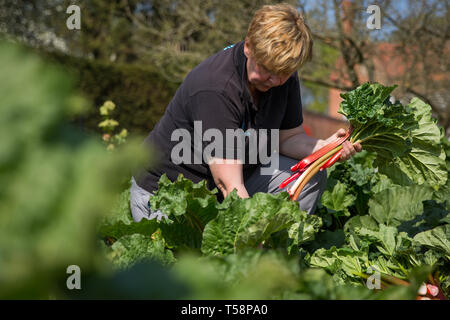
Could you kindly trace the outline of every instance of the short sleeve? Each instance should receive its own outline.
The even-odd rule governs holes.
[[[288,96],[286,109],[285,114],[280,127],[281,130],[290,129],[300,126],[303,122],[301,97],[300,90],[300,85],[297,72],[296,72],[293,78],[294,79],[290,79],[290,84],[288,90]]]
[[[239,128],[243,117],[242,116],[238,106],[233,103],[232,101],[222,94],[214,91],[200,91],[190,97],[189,103],[189,107],[194,125],[194,130],[204,138],[203,145],[203,151],[212,156],[225,159],[237,159],[238,155],[236,151],[241,148],[236,139],[234,146],[229,146],[226,141],[227,129],[235,130]]]

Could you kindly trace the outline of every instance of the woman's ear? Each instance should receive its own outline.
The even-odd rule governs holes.
[[[250,50],[248,46],[248,39],[246,36],[244,43],[244,53],[247,58],[248,59],[250,55]]]

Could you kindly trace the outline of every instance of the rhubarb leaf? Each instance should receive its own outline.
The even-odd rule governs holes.
[[[376,248],[382,253],[388,256],[393,256],[396,249],[396,243],[397,229],[394,227],[385,226],[384,224],[380,224],[378,231],[374,231],[363,228],[360,229],[359,232],[362,235],[366,235],[374,237],[381,244]]]
[[[411,240],[406,233],[402,232],[398,232],[397,228],[380,224],[379,226],[379,230],[376,231],[363,228],[357,230],[357,233],[362,236],[366,236],[371,237],[374,241],[379,252],[388,257],[391,257],[403,255],[408,257],[410,253],[411,245]]]
[[[159,188],[150,199],[150,205],[152,209],[161,211],[168,216],[168,220],[162,219],[159,226],[166,241],[169,246],[174,248],[183,247],[188,247],[196,249],[200,249],[202,240],[202,233],[207,223],[216,217],[219,210],[217,200],[215,195],[217,188],[211,191],[207,188],[205,179],[195,185],[191,180],[184,178],[181,173],[175,182],[171,182],[164,173],[159,180]]]
[[[414,241],[421,245],[432,248],[445,253],[447,260],[450,260],[450,224],[445,225],[437,227],[431,230],[426,231],[418,234],[414,237]]]
[[[346,216],[350,216],[350,211],[349,213],[348,207],[352,205],[356,198],[355,196],[346,192],[346,187],[344,183],[338,182],[334,187],[331,192],[327,190],[323,193],[322,198],[322,204],[332,211],[333,215],[337,216],[342,215]]]
[[[431,107],[417,98],[413,98],[407,107],[399,103],[391,103],[388,98],[395,87],[385,87],[376,83],[372,84],[366,83],[353,90],[340,96],[344,99],[340,106],[339,112],[348,118],[354,130],[351,136],[353,142],[360,141],[365,150],[377,152],[375,166],[379,168],[379,172],[387,175],[397,184],[407,185],[427,183],[437,189],[447,182],[447,172],[445,164],[445,154],[440,143],[441,133],[431,115]]]
[[[386,87],[376,83],[374,84],[365,83],[354,90],[341,94],[343,100],[340,106],[339,113],[343,114],[351,122],[360,125],[370,122],[374,118],[379,118],[383,121],[384,105],[391,93],[397,86]]]
[[[322,248],[314,252],[315,253],[311,256],[310,263],[312,267],[320,267],[332,273],[334,273],[340,270],[344,271],[347,276],[352,277],[358,277],[366,271],[368,264],[367,253],[363,251],[358,251],[348,248],[340,248],[332,247],[327,250]]]
[[[321,224],[320,218],[315,216],[310,216],[299,209],[298,203],[289,201],[288,193],[285,192],[275,195],[263,193],[256,193],[252,198],[246,199],[239,198],[229,204],[227,208],[220,211],[216,218],[208,223],[204,230],[201,250],[205,255],[221,256],[234,253],[247,248],[255,247],[269,239],[271,235],[285,230],[292,241],[297,244],[311,239],[318,230]]]
[[[402,222],[411,220],[423,212],[423,206],[422,201],[432,198],[432,190],[427,186],[416,186],[404,187],[398,186],[390,189],[386,189],[374,195],[372,199],[369,202],[369,213],[378,223],[396,227],[400,225]]]
[[[170,264],[176,261],[171,250],[165,249],[164,240],[162,239],[157,239],[153,240],[150,236],[146,236],[141,234],[134,234],[132,235],[127,235],[122,237],[111,246],[109,256],[114,265],[122,269],[128,268],[137,263],[148,259],[157,260],[164,264]]]
[[[418,184],[422,184],[426,182],[433,186],[440,186],[445,184],[447,180],[447,172],[445,162],[445,154],[440,142],[441,133],[439,129],[436,125],[436,120],[431,117],[431,107],[417,98],[413,98],[409,106],[413,113],[417,124],[411,128],[412,142],[412,149],[404,155],[399,157],[388,163],[383,164],[379,162],[380,171],[388,175],[397,183],[403,183],[404,178],[399,178],[401,174],[396,174],[392,171],[399,169],[411,181]]]
[[[217,201],[215,194],[217,193],[217,189],[209,190],[206,185],[206,180],[203,180],[195,184],[190,180],[185,178],[180,173],[176,181],[171,182],[165,174],[163,174],[160,179],[158,185],[158,189],[150,199],[150,204],[151,208],[160,210],[169,216],[180,216],[185,215],[190,212],[196,214],[203,227],[206,223],[214,218],[217,213],[216,205]]]

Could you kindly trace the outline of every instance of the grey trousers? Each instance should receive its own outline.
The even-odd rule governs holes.
[[[274,169],[271,173],[262,175],[258,168],[244,183],[247,191],[251,197],[258,192],[276,194],[283,191],[287,191],[295,182],[295,180],[289,184],[286,188],[280,190],[279,185],[293,173],[289,169],[299,161],[285,156],[279,155],[279,162],[278,169]],[[148,207],[149,198],[153,195],[137,185],[133,177],[131,181],[130,198],[130,206],[134,220],[137,222],[144,218],[149,219],[160,219],[167,216],[159,210],[154,210]],[[325,170],[316,174],[306,185],[302,191],[298,200],[300,209],[307,211],[308,214],[313,214],[320,198],[325,189],[327,178]],[[268,168],[269,164],[264,167]]]

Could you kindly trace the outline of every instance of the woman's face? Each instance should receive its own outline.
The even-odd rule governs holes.
[[[259,91],[264,92],[274,87],[282,85],[289,79],[290,75],[276,75],[269,72],[264,66],[258,65],[254,59],[252,58],[250,50],[247,46],[247,42],[245,42],[244,49],[244,53],[247,58],[247,69],[248,81],[251,86],[255,88]]]

